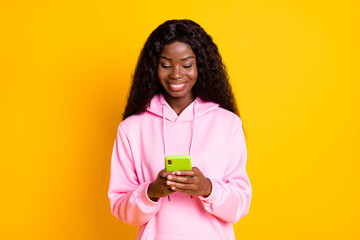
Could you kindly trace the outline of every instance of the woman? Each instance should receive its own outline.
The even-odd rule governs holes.
[[[247,154],[242,125],[225,68],[217,48],[212,39],[198,24],[189,20],[171,20],[162,24],[151,33],[142,50],[135,71],[129,97],[122,121],[119,126],[112,154],[110,184],[108,194],[113,215],[128,224],[141,226],[136,239],[236,239],[232,225],[248,213],[252,191],[246,171],[246,160]],[[165,172],[165,155],[191,155],[192,171]]]

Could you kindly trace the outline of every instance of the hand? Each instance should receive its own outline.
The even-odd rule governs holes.
[[[159,201],[157,200],[161,197],[165,197],[169,195],[174,192],[170,187],[170,186],[166,184],[167,178],[168,175],[174,174],[174,172],[167,172],[165,168],[158,173],[156,180],[149,184],[148,191],[147,189],[147,194],[152,201]]]
[[[211,181],[203,175],[201,171],[197,167],[193,167],[191,171],[175,171],[175,175],[171,174],[167,175],[167,180],[166,184],[171,187],[170,190],[174,191],[186,193],[190,195],[197,196],[202,196],[206,197],[210,195],[212,188]]]

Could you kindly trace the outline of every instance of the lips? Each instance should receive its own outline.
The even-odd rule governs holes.
[[[184,89],[187,84],[187,82],[183,83],[175,83],[177,84],[173,83],[168,83],[169,88],[173,91],[180,91]]]

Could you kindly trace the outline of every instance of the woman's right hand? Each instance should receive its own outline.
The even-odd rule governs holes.
[[[171,190],[171,186],[170,186],[166,184],[168,174],[169,175],[174,174],[174,172],[167,172],[165,168],[158,173],[156,180],[150,183],[148,188],[147,193],[148,197],[153,201],[159,201],[157,200],[161,197],[165,197],[169,195],[175,191]]]

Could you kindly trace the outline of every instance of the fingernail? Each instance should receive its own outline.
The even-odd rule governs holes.
[[[166,182],[167,185],[171,185],[171,182],[169,181]]]
[[[178,171],[178,172],[175,173],[178,175],[180,175],[182,173]]]
[[[172,179],[172,177],[173,176],[169,175],[168,174],[167,179]]]

